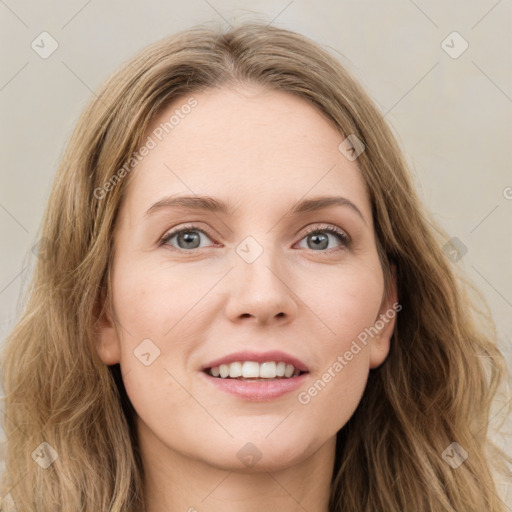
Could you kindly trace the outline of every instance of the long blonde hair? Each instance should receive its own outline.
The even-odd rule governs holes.
[[[352,418],[338,433],[330,506],[332,512],[401,512],[405,510],[447,512],[503,512],[488,461],[488,424],[491,401],[506,370],[492,323],[479,327],[480,314],[441,248],[447,237],[425,211],[414,190],[405,160],[393,135],[376,106],[350,73],[330,54],[304,36],[254,21],[226,31],[198,25],[145,48],[108,80],[86,108],[78,122],[59,167],[42,224],[40,251],[23,315],[7,339],[1,361],[5,405],[6,469],[2,483],[2,497],[8,494],[20,512],[80,511],[87,512],[138,512],[143,510],[143,470],[133,423],[133,410],[122,383],[119,365],[105,367],[94,350],[95,323],[110,296],[110,273],[113,252],[112,233],[131,169],[119,172],[141,144],[149,123],[170,101],[225,84],[256,84],[294,94],[322,110],[340,131],[340,140],[352,133],[365,143],[365,150],[357,159],[371,199],[379,255],[388,286],[391,262],[396,263],[400,310],[389,356],[382,366],[372,371],[362,400]],[[442,453],[455,441],[470,455],[456,470],[447,463]]]

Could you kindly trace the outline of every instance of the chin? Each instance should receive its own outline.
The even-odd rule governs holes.
[[[267,439],[262,435],[250,441],[248,436],[244,436],[244,440],[237,439],[229,443],[223,451],[217,448],[214,452],[210,449],[206,462],[210,465],[223,470],[243,473],[276,472],[301,463],[318,448],[312,447],[313,440],[304,443],[306,437],[301,437],[301,442],[294,442],[296,436],[291,436],[287,432],[279,436],[275,433],[270,435]],[[274,439],[269,438],[275,435]]]

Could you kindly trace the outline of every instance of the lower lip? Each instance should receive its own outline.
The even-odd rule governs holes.
[[[209,383],[216,388],[246,400],[255,401],[269,401],[280,397],[296,390],[303,384],[309,373],[304,373],[296,377],[286,378],[266,381],[260,380],[243,380],[213,377],[204,372],[200,372]]]

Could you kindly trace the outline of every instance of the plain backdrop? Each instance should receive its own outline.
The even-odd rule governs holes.
[[[21,296],[36,258],[31,248],[36,244],[40,221],[60,157],[80,112],[99,86],[124,61],[146,45],[172,33],[197,24],[214,23],[222,26],[255,19],[302,33],[321,44],[355,74],[383,112],[403,148],[422,199],[451,238],[456,237],[468,251],[453,265],[462,266],[486,297],[498,329],[500,345],[510,365],[512,358],[512,143],[512,4],[511,0],[447,1],[436,0],[326,1],[287,0],[265,1],[190,0],[186,2],[151,0],[144,2],[113,0],[0,0],[0,39],[2,46],[0,73],[0,104],[1,108],[0,195],[1,260],[0,277],[0,347],[22,308]],[[500,484],[504,500],[512,512],[512,490]],[[500,445],[512,444],[504,431],[496,439]],[[43,55],[41,37],[45,37],[45,52],[58,45],[50,56]],[[493,411],[498,415],[502,402]]]

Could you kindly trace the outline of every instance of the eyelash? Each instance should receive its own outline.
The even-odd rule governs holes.
[[[327,253],[327,254],[348,248],[351,243],[351,239],[346,233],[335,227],[327,224],[325,227],[314,227],[308,228],[302,239],[313,233],[319,233],[326,232],[335,235],[341,244],[341,247],[327,250],[315,251],[313,252]],[[211,239],[214,239],[208,232],[195,225],[191,224],[177,230],[166,233],[161,239],[158,245],[161,246],[166,244],[174,237],[184,232],[193,231],[197,231],[206,235]],[[174,249],[185,252],[193,252],[201,248],[191,249],[183,249],[172,247]]]

